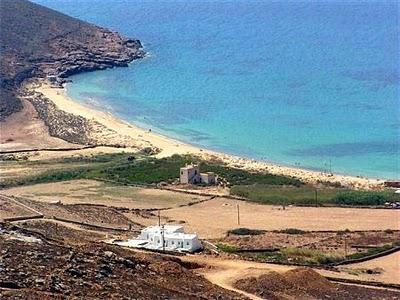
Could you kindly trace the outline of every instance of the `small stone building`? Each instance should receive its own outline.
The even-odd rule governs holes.
[[[180,168],[180,183],[183,184],[199,184],[203,183],[206,184],[215,184],[216,182],[216,177],[214,173],[212,172],[200,173],[199,167],[196,165],[187,165],[187,166]]]
[[[204,173],[200,173],[201,178],[201,182],[207,184],[214,184],[216,183],[216,179],[215,174],[214,172],[208,172]]]
[[[180,168],[180,183],[185,184],[194,184],[199,183],[201,182],[201,178],[199,168],[197,165],[187,165],[187,166]]]

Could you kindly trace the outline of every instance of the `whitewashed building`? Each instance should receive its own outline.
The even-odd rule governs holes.
[[[201,173],[200,172],[198,165],[187,165],[187,166],[180,168],[180,183],[183,184],[198,184],[202,183],[207,184],[215,184],[216,182],[216,177],[214,173],[213,172],[209,172]]]
[[[196,234],[186,234],[182,225],[162,225],[160,226],[151,226],[143,229],[138,237],[132,240],[115,242],[118,245],[131,247],[151,249],[154,250],[162,250],[184,252],[195,252],[202,249],[202,245]]]

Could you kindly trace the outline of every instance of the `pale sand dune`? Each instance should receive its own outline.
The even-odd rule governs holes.
[[[151,128],[141,128],[132,124],[123,121],[105,112],[98,111],[83,105],[74,101],[66,95],[65,89],[61,88],[54,88],[44,82],[39,85],[35,84],[26,87],[41,93],[54,102],[59,109],[94,120],[122,135],[130,137],[135,142],[141,146],[144,142],[149,143],[162,150],[156,157],[166,157],[175,154],[194,154],[199,155],[206,159],[217,159],[222,161],[233,167],[246,169],[253,171],[267,171],[272,174],[291,176],[301,179],[306,182],[315,183],[319,181],[339,182],[343,185],[351,186],[357,188],[377,188],[383,185],[383,180],[340,175],[336,174],[332,175],[326,174],[320,172],[283,166],[252,160],[199,148],[161,135],[149,130]],[[133,149],[125,148],[124,151],[129,151]],[[106,147],[101,150],[107,152]],[[99,150],[90,151],[95,153]],[[121,152],[121,149],[116,150]]]

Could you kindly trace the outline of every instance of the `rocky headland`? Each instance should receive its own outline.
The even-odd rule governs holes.
[[[126,67],[130,61],[144,57],[145,53],[139,40],[126,38],[115,32],[79,20],[25,0],[2,0],[0,4],[1,18],[1,29],[0,33],[1,47],[1,74],[0,86],[2,96],[0,102],[0,121],[4,121],[13,114],[24,109],[22,98],[30,102],[46,125],[50,135],[64,140],[70,143],[86,145],[103,145],[119,147],[135,147],[135,143],[94,121],[72,114],[61,111],[48,99],[38,92],[32,93],[23,88],[26,82],[38,80],[46,80],[55,86],[61,86],[69,76],[79,73],[115,67]]]

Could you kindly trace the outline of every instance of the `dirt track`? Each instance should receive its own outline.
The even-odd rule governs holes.
[[[226,259],[206,256],[186,256],[181,259],[185,261],[195,262],[201,265],[207,266],[197,271],[209,281],[226,289],[240,293],[252,299],[263,299],[256,296],[237,289],[233,286],[236,281],[243,278],[254,276],[258,276],[264,274],[268,271],[274,270],[280,272],[286,271],[293,268],[288,266],[264,264],[246,261]]]
[[[358,274],[359,279],[366,280],[395,283],[400,284],[400,251],[392,254],[365,262],[353,264],[341,267],[340,269],[344,271],[356,273],[360,272],[359,276]],[[369,274],[363,271],[367,269],[383,269],[383,272],[380,274]]]
[[[196,263],[205,267],[197,270],[198,272],[211,282],[224,288],[241,293],[252,299],[262,299],[254,295],[249,294],[237,289],[233,285],[237,280],[250,277],[257,277],[272,271],[280,273],[296,268],[291,266],[255,262],[218,257],[194,255],[183,257],[182,260]],[[399,276],[396,278],[391,277],[394,275],[389,267],[387,270],[387,276],[366,279],[358,276],[349,274],[344,272],[338,272],[319,269],[314,269],[320,274],[324,276],[347,279],[354,279],[370,281],[381,281],[385,283],[399,283]],[[393,257],[387,256],[388,263],[390,266],[390,260],[393,264]]]

